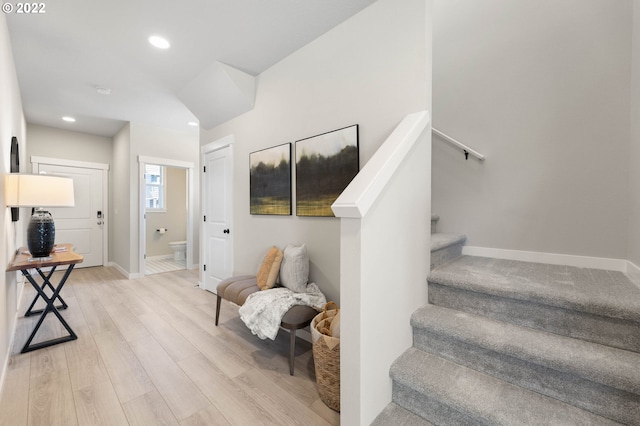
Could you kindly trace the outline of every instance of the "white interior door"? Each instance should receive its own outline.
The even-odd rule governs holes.
[[[97,169],[45,164],[39,164],[38,172],[53,175],[63,176],[73,178],[74,184],[75,207],[65,208],[52,208],[48,209],[53,216],[56,229],[55,243],[70,243],[74,245],[76,253],[80,254],[85,258],[77,267],[103,266],[104,233],[106,214],[103,204],[103,171]]]
[[[205,164],[203,192],[203,216],[204,221],[203,238],[204,261],[203,270],[203,283],[204,289],[215,292],[218,283],[232,274],[233,232],[232,225],[232,170],[231,147],[227,147],[205,154]]]

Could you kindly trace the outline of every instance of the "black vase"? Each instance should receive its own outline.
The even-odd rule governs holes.
[[[48,211],[40,210],[36,210],[31,217],[27,231],[27,245],[32,257],[48,257],[53,249],[55,239],[55,227],[53,217]]]

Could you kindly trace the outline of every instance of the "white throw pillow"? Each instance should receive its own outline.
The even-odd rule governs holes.
[[[306,244],[299,246],[287,245],[284,251],[284,254],[280,268],[280,278],[281,284],[294,292],[301,293],[306,291],[308,281],[309,269],[309,258],[307,253]]]

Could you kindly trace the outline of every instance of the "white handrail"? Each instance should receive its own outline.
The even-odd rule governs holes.
[[[336,217],[363,218],[384,188],[390,177],[404,160],[407,154],[430,122],[430,114],[426,111],[421,111],[406,116],[384,143],[375,153],[331,206]]]
[[[468,159],[468,155],[470,154],[477,158],[480,162],[485,160],[485,156],[476,151],[470,148],[464,144],[434,128],[432,128],[432,133],[444,140],[463,150],[465,155],[465,159]]]

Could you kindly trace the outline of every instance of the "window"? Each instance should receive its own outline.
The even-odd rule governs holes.
[[[145,206],[147,211],[163,211],[166,209],[165,200],[165,182],[164,178],[165,174],[165,166],[146,164],[145,167],[145,181],[146,187]]]

